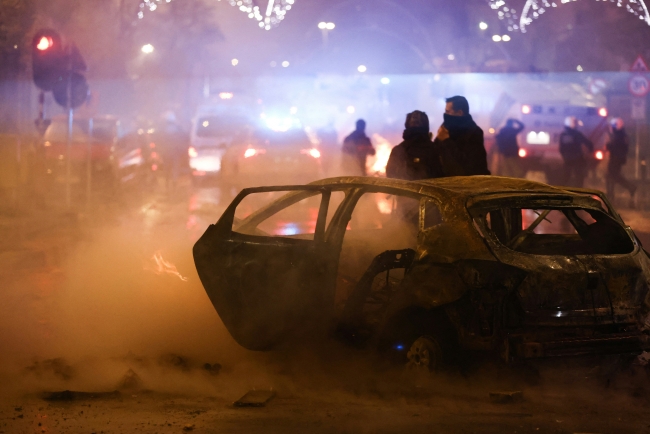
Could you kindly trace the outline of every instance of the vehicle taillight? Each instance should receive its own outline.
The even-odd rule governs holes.
[[[301,154],[304,154],[309,155],[314,158],[317,159],[321,157],[321,154],[319,150],[314,148],[310,148],[312,149],[305,149],[301,150]]]
[[[150,148],[153,149],[157,146],[156,145],[154,142],[151,142],[149,145]]]
[[[519,149],[518,153],[519,157],[524,158],[527,156],[527,151],[525,149],[521,148],[522,149]]]
[[[188,154],[190,158],[194,158],[198,157],[198,153],[194,147],[189,147],[188,152]]]
[[[154,164],[151,166],[151,170],[153,171],[157,171],[158,167],[156,164]]]
[[[522,105],[521,110],[523,114],[529,114],[531,111],[531,107],[528,105]]]
[[[257,155],[266,153],[266,150],[262,149],[260,149],[248,148],[244,153],[244,158],[250,158]]]
[[[599,160],[603,160],[604,156],[604,154],[603,152],[599,150],[600,151],[596,151],[595,156],[596,159]]]
[[[598,114],[602,117],[606,117],[608,116],[608,112],[606,108],[600,108],[598,112]]]

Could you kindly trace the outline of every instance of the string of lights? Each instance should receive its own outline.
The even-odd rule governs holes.
[[[506,0],[488,0],[490,7],[497,12],[499,19],[507,21],[507,28],[509,32],[518,31],[525,33],[528,26],[536,19],[552,8],[556,8],[560,5],[578,0],[527,0],[519,16],[515,10],[507,4]],[[644,0],[595,0],[604,3],[614,3],[619,7],[624,7],[628,12],[633,14],[650,25],[650,14]]]
[[[266,5],[260,5],[264,0],[227,0],[231,5],[239,8],[239,10],[247,14],[249,18],[256,20],[260,28],[268,30],[280,24],[294,4],[295,0],[266,0]]]
[[[237,8],[241,11],[247,14],[249,18],[254,19],[258,22],[259,27],[268,30],[277,26],[283,21],[288,11],[293,7],[295,0],[227,0],[229,4]],[[156,10],[161,3],[169,3],[173,0],[144,0],[139,4],[138,19],[143,19],[147,11],[152,12]],[[259,4],[266,1],[266,5]]]

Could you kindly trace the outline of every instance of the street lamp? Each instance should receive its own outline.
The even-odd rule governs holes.
[[[480,22],[479,24],[479,28],[482,30],[486,30],[488,28],[488,24],[484,22]]]
[[[359,73],[365,73],[367,71],[367,67],[364,65],[359,65],[357,69]]]
[[[329,31],[334,30],[336,26],[335,23],[331,22],[319,22],[318,27],[322,32],[323,43],[323,47],[326,47],[328,43],[328,35]]]
[[[512,38],[508,35],[503,35],[502,37],[502,41],[507,42],[509,42],[511,39]]]
[[[231,60],[232,67],[233,66],[237,66],[239,62],[239,60],[235,58]]]
[[[500,35],[493,35],[492,38],[493,41],[496,42],[500,42],[502,39]]]
[[[155,49],[153,45],[151,44],[146,44],[141,47],[141,49],[142,53],[146,54],[150,54],[154,52]]]

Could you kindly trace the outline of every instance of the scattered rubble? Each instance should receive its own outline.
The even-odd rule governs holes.
[[[47,401],[74,401],[96,399],[116,399],[122,396],[119,391],[103,392],[87,392],[64,390],[65,391],[47,392],[43,393],[42,398]]]
[[[269,401],[275,397],[275,391],[271,390],[252,390],[247,393],[233,404],[237,407],[264,407]]]

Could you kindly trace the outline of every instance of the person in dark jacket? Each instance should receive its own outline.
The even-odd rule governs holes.
[[[417,110],[407,115],[403,135],[403,142],[398,145],[392,150],[386,166],[386,177],[391,178],[410,180],[415,180],[433,178],[439,174],[438,164],[431,137],[429,119],[426,113]]]
[[[469,112],[469,105],[467,99],[461,96],[454,96],[446,100],[446,107],[444,117],[444,122],[439,129],[434,143],[434,147],[438,155],[439,165],[441,171],[437,176],[441,177],[482,175],[490,175],[487,164],[487,155],[484,145],[484,138],[482,129],[475,123]]]
[[[559,150],[564,162],[563,181],[563,185],[577,187],[583,187],[584,182],[587,172],[587,161],[583,147],[586,148],[589,154],[593,153],[594,147],[592,142],[588,139],[578,130],[579,122],[575,116],[570,116],[565,119],[565,130],[560,134],[559,141]]]
[[[368,155],[375,155],[375,150],[370,139],[365,133],[366,123],[363,119],[359,119],[356,123],[356,130],[344,139],[342,151],[343,153],[343,169],[346,175],[357,175],[366,176],[366,160]]]
[[[508,119],[505,126],[499,132],[496,136],[496,145],[500,156],[499,163],[499,174],[503,176],[518,177],[523,177],[524,173],[519,156],[519,146],[517,140],[517,136],[525,127],[523,123],[515,119]]]
[[[614,118],[610,125],[610,134],[609,141],[606,146],[606,149],[609,153],[609,159],[607,171],[607,196],[613,201],[615,197],[615,185],[619,184],[629,191],[630,197],[630,204],[632,207],[634,197],[636,190],[636,186],[622,175],[621,170],[626,163],[629,148],[627,135],[624,126],[623,120],[619,118]]]

